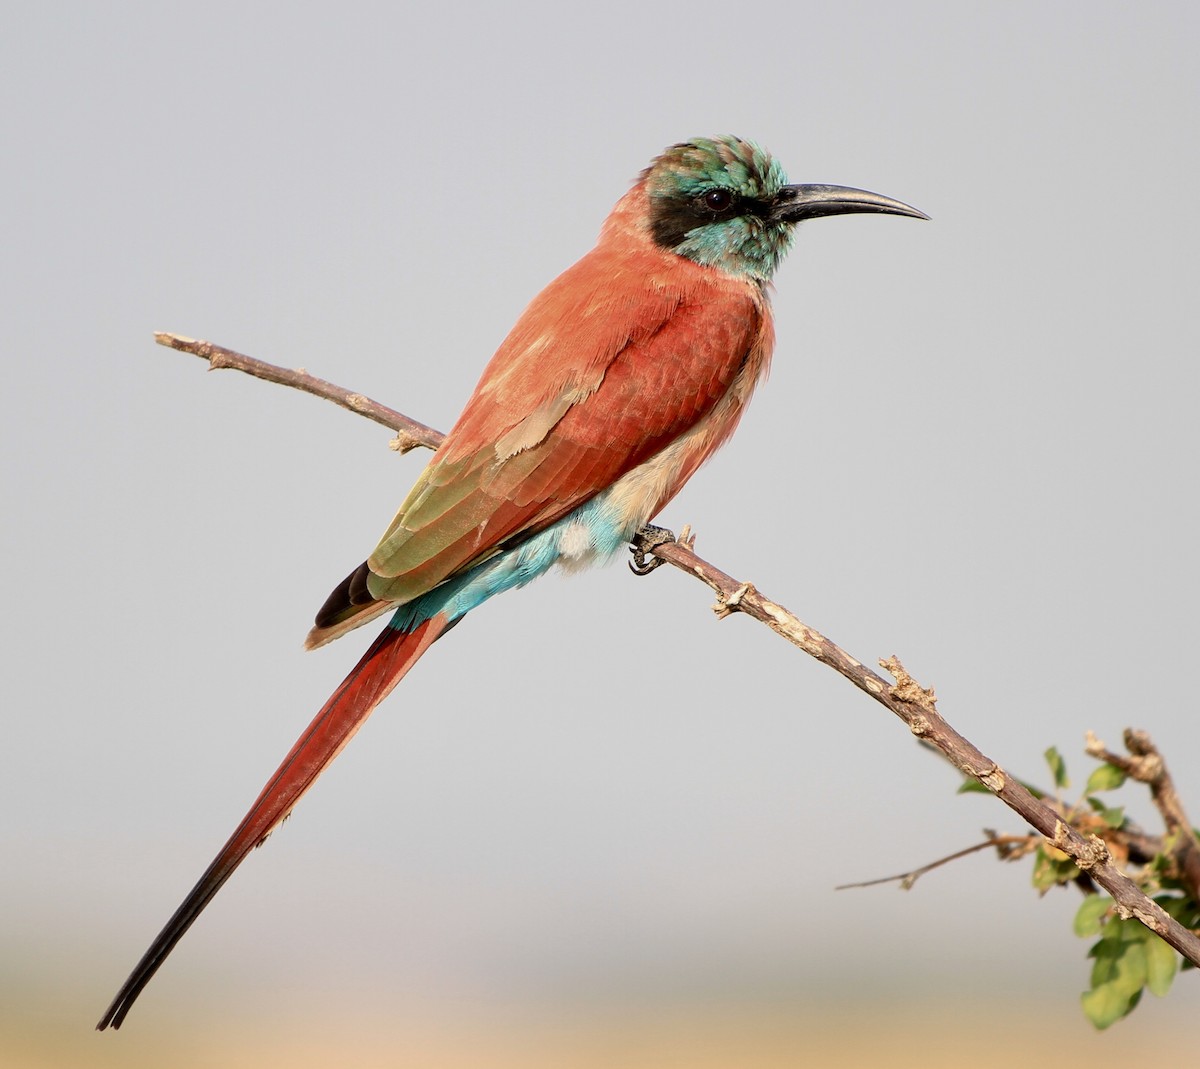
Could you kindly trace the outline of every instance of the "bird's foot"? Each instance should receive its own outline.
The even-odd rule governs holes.
[[[685,525],[679,540],[671,530],[648,524],[641,528],[634,534],[631,544],[631,552],[633,560],[629,562],[630,570],[637,575],[647,575],[666,562],[662,558],[654,557],[652,552],[659,547],[678,541],[690,547],[695,540],[690,531],[690,525]]]

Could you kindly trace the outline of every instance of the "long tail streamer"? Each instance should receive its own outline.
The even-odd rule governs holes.
[[[451,624],[440,614],[405,632],[386,628],[304,731],[235,831],[140,960],[97,1025],[97,1029],[119,1028],[138,996],[191,925],[250,852],[281,823],[327,765],[335,758],[371,713],[431,645]]]

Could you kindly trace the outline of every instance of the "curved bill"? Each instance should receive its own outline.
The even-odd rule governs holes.
[[[900,201],[871,192],[850,187],[822,184],[785,185],[774,197],[771,204],[771,216],[776,221],[793,223],[817,217],[858,213],[874,213],[898,215],[922,219],[929,219],[925,213]]]

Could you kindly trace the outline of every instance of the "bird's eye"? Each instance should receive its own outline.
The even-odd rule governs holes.
[[[733,201],[733,196],[730,191],[723,189],[713,189],[704,194],[702,199],[705,207],[714,212],[722,212],[729,208]]]

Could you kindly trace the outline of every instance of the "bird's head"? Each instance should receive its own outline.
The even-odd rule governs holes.
[[[703,265],[763,281],[770,278],[790,246],[796,222],[826,215],[871,212],[927,218],[922,212],[898,201],[858,189],[829,185],[788,185],[784,169],[770,154],[753,143],[731,136],[699,138],[673,146],[653,161],[641,176],[648,200],[650,234],[658,246]]]

